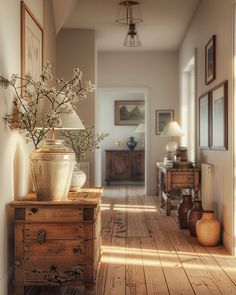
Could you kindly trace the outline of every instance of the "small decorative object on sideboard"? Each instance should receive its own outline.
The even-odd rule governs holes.
[[[188,224],[187,219],[188,211],[193,207],[192,196],[191,194],[183,194],[181,203],[179,205],[177,210],[178,214],[179,226],[181,229],[188,229]]]
[[[137,143],[134,138],[134,137],[131,136],[128,141],[127,144],[128,148],[131,150],[132,150],[136,147]]]
[[[212,210],[203,210],[203,215],[201,219],[197,221],[196,226],[196,231],[198,240],[201,245],[206,246],[215,246],[218,244],[220,236],[220,224],[216,218],[215,219],[214,211]]]
[[[188,160],[187,149],[188,148],[179,146],[176,151],[177,162],[178,161],[183,162],[187,162]]]
[[[70,191],[77,191],[83,186],[86,181],[86,175],[80,168],[79,164],[82,158],[86,158],[87,152],[93,152],[94,150],[99,148],[99,144],[108,136],[108,133],[103,133],[99,136],[95,131],[95,125],[86,125],[84,122],[84,129],[80,130],[60,130],[60,137],[64,139],[65,143],[74,151],[76,158],[76,162],[73,173],[71,183]]]
[[[196,236],[196,224],[198,220],[202,218],[202,212],[203,210],[202,205],[202,201],[200,200],[194,200],[193,208],[189,210],[187,218],[188,222],[188,225],[190,233],[192,236]]]

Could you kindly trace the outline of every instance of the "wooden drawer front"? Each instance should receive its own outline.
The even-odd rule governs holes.
[[[29,283],[31,282],[36,283],[40,283],[50,285],[76,284],[80,285],[83,280],[84,282],[85,265],[80,263],[75,259],[52,259],[36,259],[31,261],[27,260],[25,264],[24,280]]]
[[[31,258],[32,257],[41,257],[47,259],[47,257],[54,257],[56,260],[58,256],[59,257],[72,258],[70,257],[76,258],[83,259],[85,254],[87,254],[86,247],[88,247],[90,242],[92,244],[92,240],[85,241],[83,240],[46,240],[46,242],[42,243],[40,243],[36,240],[31,240],[29,241],[25,241],[24,244],[25,257]],[[91,255],[88,256],[92,256],[93,253],[87,253]]]
[[[24,236],[26,240],[37,240],[41,233],[44,231],[46,240],[57,239],[77,239],[81,238],[92,239],[93,237],[93,224],[91,223],[52,223],[48,224],[42,223],[26,223],[25,226]]]
[[[64,221],[69,220],[76,220],[78,221],[83,220],[83,210],[82,208],[74,207],[31,207],[25,209],[25,219],[28,220],[45,220],[49,221],[56,220],[60,220]]]
[[[190,186],[192,187],[194,183],[194,177],[193,173],[190,172],[186,173],[182,172],[184,173],[172,173],[172,177],[171,175],[172,181],[172,187],[186,187]]]

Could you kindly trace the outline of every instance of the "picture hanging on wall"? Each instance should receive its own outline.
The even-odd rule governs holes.
[[[30,74],[33,81],[38,81],[42,70],[43,62],[43,28],[25,3],[21,0],[21,73],[23,78],[26,74]]]
[[[210,144],[210,100],[209,93],[207,93],[200,96],[199,101],[199,147],[202,149],[208,149]]]
[[[140,100],[117,100],[119,101],[115,101],[115,125],[137,125],[144,122],[145,118],[145,105],[144,101]]]
[[[206,85],[210,84],[216,77],[216,37],[217,36],[213,35],[205,47],[205,81]]]
[[[210,91],[211,99],[211,137],[210,144],[212,149],[221,150],[226,150],[228,147],[228,83],[229,82],[225,81],[218,85]]]
[[[160,135],[166,126],[169,122],[174,120],[174,110],[156,110],[156,135]]]

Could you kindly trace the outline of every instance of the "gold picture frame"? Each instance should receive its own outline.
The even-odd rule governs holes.
[[[145,118],[145,102],[142,100],[119,100],[115,101],[115,125],[137,125],[144,122]]]
[[[27,5],[21,0],[21,75],[23,78],[26,74],[30,74],[33,81],[38,81],[42,70],[43,64],[43,29],[40,24]]]

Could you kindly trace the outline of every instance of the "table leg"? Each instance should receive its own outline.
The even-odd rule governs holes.
[[[166,207],[166,215],[169,216],[171,215],[171,204],[170,195],[167,196]]]

